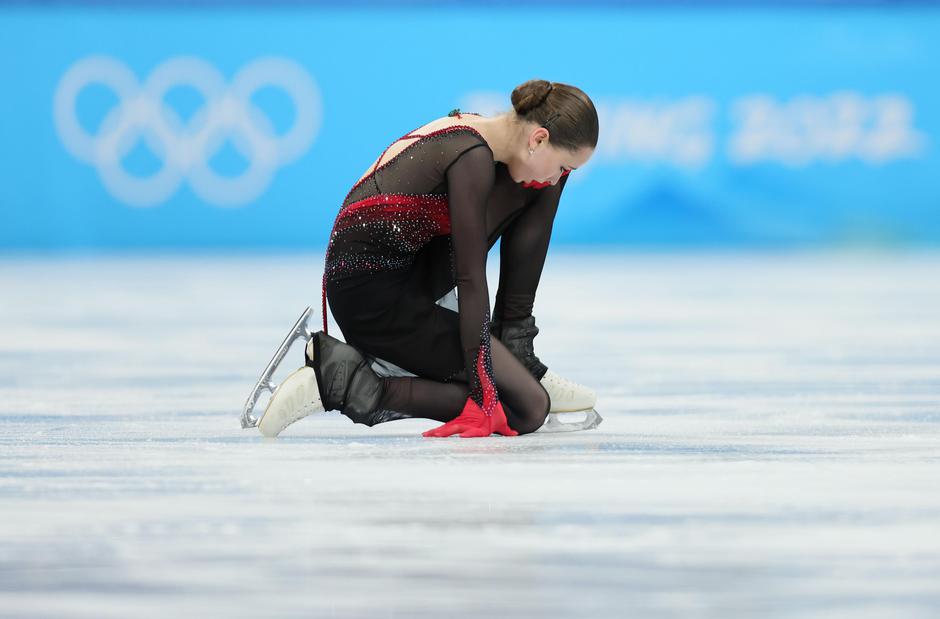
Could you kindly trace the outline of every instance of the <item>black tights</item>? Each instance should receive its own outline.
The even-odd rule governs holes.
[[[533,432],[543,424],[550,407],[550,399],[544,388],[496,337],[491,337],[491,357],[498,394],[510,427],[521,435]],[[405,413],[410,416],[447,422],[459,416],[468,397],[468,383],[456,381],[445,382],[419,377],[388,377],[383,379],[385,387],[379,408]]]

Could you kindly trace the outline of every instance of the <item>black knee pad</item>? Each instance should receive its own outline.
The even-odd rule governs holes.
[[[384,390],[383,380],[372,370],[370,361],[355,348],[319,330],[313,335],[314,361],[311,365],[315,371],[322,403],[326,410],[338,410],[355,422],[371,426],[388,419],[388,411],[379,410],[378,406]]]
[[[534,337],[539,333],[539,329],[536,325],[534,316],[530,315],[524,319],[508,321],[494,320],[491,325],[491,333],[499,339],[516,358],[523,364],[533,377],[539,380],[544,376],[548,369],[535,354],[533,348]]]

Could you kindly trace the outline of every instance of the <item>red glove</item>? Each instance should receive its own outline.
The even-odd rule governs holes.
[[[424,437],[446,437],[459,433],[459,436],[464,438],[489,436],[494,433],[506,436],[518,436],[517,432],[509,427],[504,411],[500,402],[496,402],[492,415],[487,416],[472,398],[468,398],[460,415],[454,419],[436,428],[423,432]]]
[[[476,373],[479,380],[479,386],[472,390],[459,416],[443,425],[423,433],[424,437],[447,437],[457,433],[464,438],[489,436],[494,433],[510,436],[517,436],[517,432],[509,427],[505,413],[499,400],[496,386],[493,381],[485,346],[481,346],[478,350],[476,364]],[[483,403],[481,408],[471,396],[477,388]]]

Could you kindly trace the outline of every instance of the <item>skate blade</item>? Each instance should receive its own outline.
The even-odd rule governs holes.
[[[581,411],[576,411],[560,413],[549,413],[543,426],[537,432],[549,433],[567,432],[592,429],[597,427],[604,420],[594,408]],[[584,413],[584,419],[577,421],[562,421],[559,416],[569,416],[576,415],[579,413]]]
[[[307,339],[313,335],[306,324],[313,312],[312,308],[308,306],[295,323],[282,342],[265,368],[248,397],[241,416],[241,427],[244,429],[258,426],[259,418],[254,415],[254,410],[259,398],[263,392],[267,391],[273,395],[278,385],[271,382],[271,378],[280,365],[291,346],[300,337]]]

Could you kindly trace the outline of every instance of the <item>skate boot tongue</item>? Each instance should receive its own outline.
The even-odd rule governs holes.
[[[312,336],[307,342],[305,349],[305,365],[312,368],[314,367],[315,351],[315,346],[314,339]]]

